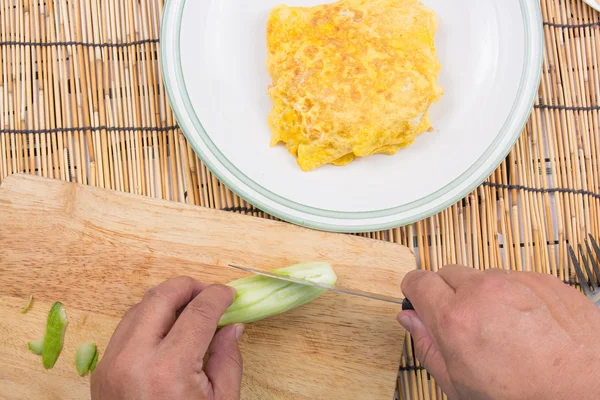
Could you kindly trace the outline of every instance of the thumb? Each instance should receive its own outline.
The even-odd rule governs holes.
[[[426,369],[435,379],[446,394],[452,399],[458,399],[456,391],[450,377],[444,358],[428,332],[421,319],[415,311],[410,310],[399,313],[397,317],[398,321],[412,336],[415,348],[415,354],[417,358]]]
[[[244,324],[235,324],[223,328],[215,335],[209,349],[209,357],[204,370],[212,384],[213,390],[217,399],[239,399],[242,376],[243,366],[241,354],[238,347],[238,342],[241,338],[244,328]]]

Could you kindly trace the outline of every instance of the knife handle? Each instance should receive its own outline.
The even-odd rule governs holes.
[[[403,311],[408,310],[414,310],[414,308],[412,304],[409,300],[405,298],[402,303],[402,309]]]

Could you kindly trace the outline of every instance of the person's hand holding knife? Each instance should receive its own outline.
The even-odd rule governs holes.
[[[402,284],[402,292],[411,302],[416,311],[402,311],[397,320],[412,334],[417,357],[451,399],[598,399],[600,395],[600,310],[583,295],[551,275],[490,269],[484,272],[462,266],[446,266],[437,273],[425,271],[413,271],[406,276]]]

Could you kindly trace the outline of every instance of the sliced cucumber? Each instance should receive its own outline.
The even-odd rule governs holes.
[[[99,351],[97,350],[94,356],[94,358],[91,363],[89,369],[90,374],[93,373],[96,368],[98,361],[99,355]]]
[[[96,356],[97,352],[97,346],[93,343],[87,342],[81,344],[77,347],[75,359],[76,367],[78,374],[81,376],[85,375],[90,369],[90,367]]]
[[[27,312],[31,306],[33,301],[33,297],[31,294],[27,303],[21,310],[21,314],[22,312],[23,314]]]
[[[38,340],[28,342],[28,347],[34,354],[38,355],[42,355],[44,339],[40,339]]]
[[[61,302],[55,302],[51,309],[48,316],[46,328],[46,334],[44,338],[42,356],[43,365],[45,369],[51,369],[55,364],[61,352],[63,347],[65,331],[68,324],[67,315]]]

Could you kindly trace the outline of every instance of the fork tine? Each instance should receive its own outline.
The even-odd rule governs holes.
[[[600,270],[598,264],[595,259],[594,254],[591,249],[589,243],[588,239],[586,239],[585,242],[586,246],[589,256],[590,263],[592,264],[593,270],[596,276],[596,280],[595,281],[598,287],[599,285],[600,287]],[[600,256],[599,259],[600,261]]]
[[[590,289],[588,283],[583,275],[583,272],[580,265],[576,255],[571,245],[568,245],[568,248],[571,260],[575,269],[575,271],[581,286],[585,294],[587,295],[590,293]]]
[[[594,284],[594,279],[588,263],[586,255],[581,244],[578,244],[578,248],[581,256],[588,280],[588,284],[590,285],[592,291],[593,291],[597,290]]]

